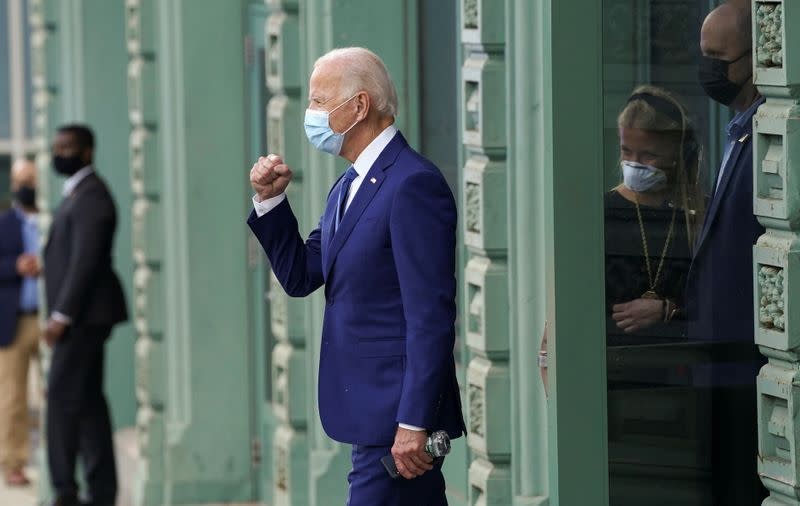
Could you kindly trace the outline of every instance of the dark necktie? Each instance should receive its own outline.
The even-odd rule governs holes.
[[[340,187],[337,206],[337,210],[335,230],[337,229],[345,212],[345,208],[350,187],[352,183],[358,176],[357,172],[351,165],[348,169],[342,179]]]

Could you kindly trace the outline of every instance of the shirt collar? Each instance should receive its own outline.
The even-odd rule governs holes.
[[[77,172],[71,176],[64,182],[62,194],[63,196],[67,196],[71,195],[80,182],[81,182],[87,177],[91,175],[94,171],[93,165],[89,165],[82,168]]]
[[[753,117],[757,111],[758,107],[766,101],[765,97],[759,97],[747,110],[737,113],[727,125],[727,132],[729,136],[738,137],[743,131],[748,129],[751,126]]]
[[[37,223],[37,213],[28,213],[23,210],[19,205],[14,205],[13,209],[20,220],[26,223],[30,223],[34,224]]]
[[[357,158],[353,164],[354,168],[360,177],[364,177],[369,171],[380,155],[395,136],[398,130],[394,125],[390,125],[379,134],[362,152]]]

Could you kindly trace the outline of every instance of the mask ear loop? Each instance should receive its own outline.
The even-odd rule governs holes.
[[[359,91],[343,102],[328,112],[328,127],[336,133],[330,123],[330,115],[337,110],[343,106],[351,100],[360,94],[361,92]],[[344,131],[339,134],[344,136],[362,120],[357,119],[354,123]]]

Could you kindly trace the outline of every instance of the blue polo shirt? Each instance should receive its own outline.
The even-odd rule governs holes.
[[[24,252],[30,254],[38,254],[39,246],[39,237],[37,217],[34,215],[28,215],[18,208],[14,208],[22,223],[22,235]],[[33,277],[25,277],[22,282],[20,294],[20,301],[19,310],[25,312],[36,311],[38,308],[38,295],[37,278]]]

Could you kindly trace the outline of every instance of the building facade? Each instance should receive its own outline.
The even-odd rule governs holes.
[[[692,367],[696,349],[683,354],[634,346],[627,355],[606,345],[603,194],[619,180],[616,115],[637,84],[655,84],[681,95],[696,122],[707,171],[719,165],[729,111],[707,100],[696,82],[697,36],[705,14],[719,3],[711,0],[457,0],[417,1],[327,0],[27,0],[32,64],[34,147],[50,205],[57,203],[56,181],[50,176],[48,140],[60,123],[83,120],[98,133],[97,166],[114,191],[122,218],[116,245],[116,261],[128,291],[134,322],[118,331],[111,345],[108,390],[117,427],[132,437],[121,449],[125,502],[139,506],[253,502],[279,506],[344,504],[350,450],[324,435],[316,413],[316,368],[322,323],[323,293],[299,301],[284,295],[244,223],[250,207],[249,168],[260,154],[278,152],[297,170],[288,194],[306,233],[317,223],[331,184],[345,167],[307,145],[302,127],[309,70],[316,58],[334,47],[364,45],[383,57],[397,85],[401,104],[397,122],[411,144],[442,168],[460,202],[459,337],[455,350],[469,437],[456,441],[445,468],[451,505],[529,505],[666,504],[707,504],[708,468],[701,462],[687,471],[678,459],[658,468],[637,465],[675,445],[703,440],[685,426],[699,411],[686,412],[685,386],[646,409],[648,390],[621,402],[608,388],[607,371],[630,359],[649,367],[666,354]],[[757,115],[754,136],[754,210],[768,230],[754,251],[755,343],[770,360],[758,376],[759,412],[752,429],[759,437],[759,471],[774,504],[800,504],[796,410],[798,358],[791,301],[798,266],[796,174],[800,173],[798,117],[800,6],[795,0],[756,0],[753,4],[754,77],[766,102]],[[628,457],[619,449],[635,439],[640,450]],[[543,345],[549,353],[545,371],[536,360]]]

